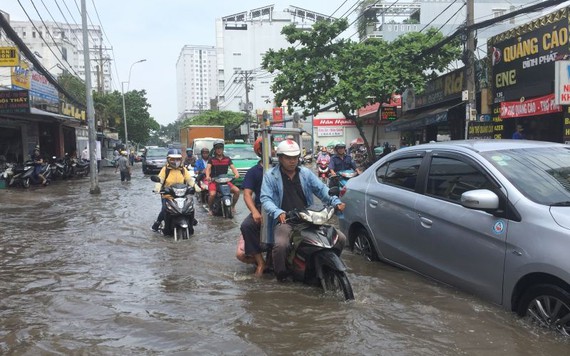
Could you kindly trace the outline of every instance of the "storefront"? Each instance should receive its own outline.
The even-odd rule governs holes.
[[[491,123],[486,123],[484,130],[489,131],[492,125],[494,139],[511,139],[519,124],[522,128],[522,134],[525,139],[559,142],[570,142],[570,135],[565,134],[570,125],[564,122],[570,122],[570,114],[567,106],[555,105],[554,94],[555,62],[567,57],[570,53],[568,8],[563,8],[526,24],[500,34],[489,39],[488,44],[489,59],[492,66],[492,88],[493,110]]]
[[[321,112],[313,118],[313,132],[312,134],[316,145],[317,141],[319,146],[327,146],[330,142],[337,141],[344,142],[348,144],[361,136],[359,131],[354,121],[349,119],[346,119],[342,113],[330,112]],[[362,127],[368,140],[370,140],[372,136],[373,126],[370,122]]]

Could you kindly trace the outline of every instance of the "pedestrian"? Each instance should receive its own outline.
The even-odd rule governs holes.
[[[516,124],[516,130],[514,133],[513,132],[512,139],[525,139],[523,132],[524,129],[522,125],[518,124],[517,126]]]
[[[36,145],[34,150],[31,156],[31,158],[34,164],[34,170],[32,176],[32,177],[36,182],[38,178],[41,180],[41,184],[45,186],[49,183],[48,182],[46,178],[41,174],[43,163],[43,159],[40,153],[40,146]]]
[[[280,282],[287,278],[286,260],[291,246],[289,239],[293,227],[286,222],[286,213],[296,209],[302,210],[313,204],[313,196],[317,196],[324,204],[335,206],[339,211],[344,211],[345,205],[339,198],[328,194],[329,189],[317,177],[312,171],[307,168],[299,166],[300,149],[298,144],[292,140],[284,140],[278,146],[276,152],[279,160],[279,164],[265,173],[261,189],[261,203],[269,218],[268,225],[274,228],[274,246],[272,250],[273,266],[276,277]],[[346,236],[338,230],[338,239],[333,247],[341,252],[346,242]]]
[[[89,161],[90,157],[89,151],[87,145],[82,152],[81,155],[81,160],[88,161]]]
[[[118,169],[120,172],[121,182],[126,181],[130,181],[131,179],[131,168],[128,163],[127,153],[126,151],[122,151],[120,156],[116,162],[115,167],[115,173],[116,173]]]
[[[131,150],[129,156],[129,162],[132,167],[134,164],[135,159],[135,155],[134,150]]]

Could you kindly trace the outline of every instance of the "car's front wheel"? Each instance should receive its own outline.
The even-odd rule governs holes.
[[[570,291],[564,289],[558,286],[549,284],[542,284],[531,287],[524,293],[518,306],[517,312],[520,316],[528,318],[532,322],[540,326],[555,330],[567,337],[570,337]]]
[[[364,256],[367,260],[372,261],[378,260],[378,256],[375,250],[371,239],[369,234],[364,228],[360,228],[356,233],[354,237],[352,247],[352,251],[357,254]]]

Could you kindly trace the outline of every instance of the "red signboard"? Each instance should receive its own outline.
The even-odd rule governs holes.
[[[521,117],[542,115],[559,112],[562,112],[562,106],[558,105],[555,105],[555,97],[553,93],[548,95],[526,100],[522,102],[518,101],[502,102],[500,104],[500,118],[503,119]]]
[[[355,122],[354,121],[343,118],[338,118],[330,119],[323,118],[319,119],[314,119],[313,122],[313,126],[355,126]]]
[[[283,121],[283,111],[281,107],[277,107],[272,109],[273,118],[273,122],[279,122]]]

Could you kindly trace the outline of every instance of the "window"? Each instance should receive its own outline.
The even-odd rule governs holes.
[[[398,186],[410,190],[414,190],[415,188],[418,172],[423,157],[411,157],[409,158],[405,158],[389,162],[378,168],[376,172],[377,180],[382,183]]]
[[[442,157],[433,157],[428,176],[426,194],[445,199],[459,202],[462,194],[467,191],[478,189],[492,189],[495,187],[480,170],[465,162],[454,158]]]

